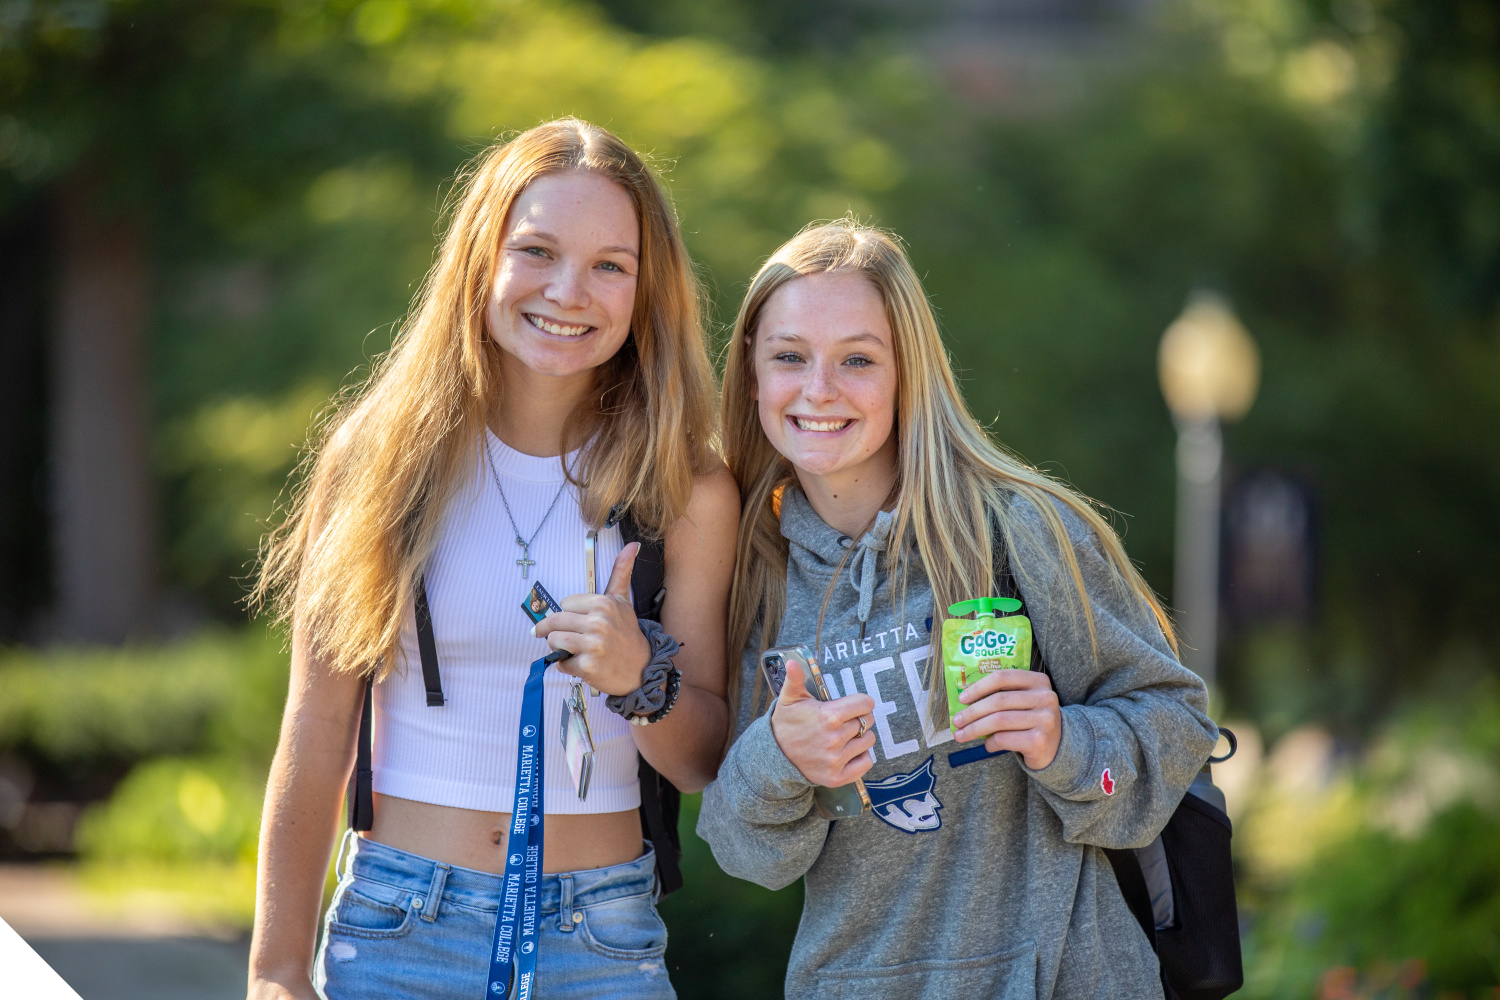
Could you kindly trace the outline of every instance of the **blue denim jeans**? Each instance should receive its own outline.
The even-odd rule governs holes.
[[[349,861],[340,865],[339,883],[326,919],[322,945],[315,963],[315,983],[325,1000],[479,1000],[486,996],[489,956],[500,899],[501,876],[443,864],[351,834],[344,841]],[[665,968],[666,929],[655,909],[654,853],[649,850],[638,860],[602,869],[543,875],[540,893],[542,929],[538,944],[536,1000],[604,997],[631,1000],[673,1000],[675,996]]]

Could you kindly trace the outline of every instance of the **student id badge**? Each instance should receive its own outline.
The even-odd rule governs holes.
[[[563,702],[558,735],[564,749],[564,755],[580,801],[586,800],[592,775],[595,748],[587,718],[587,706],[583,696],[581,682],[573,681],[570,693]],[[560,612],[561,608],[539,580],[533,586],[521,603],[522,609],[534,624],[539,623],[550,613]],[[570,654],[558,654],[559,661]]]
[[[574,682],[570,694],[563,702],[559,731],[559,737],[564,749],[564,755],[580,801],[586,800],[592,774],[595,749],[587,719],[587,707],[582,691],[582,683]]]

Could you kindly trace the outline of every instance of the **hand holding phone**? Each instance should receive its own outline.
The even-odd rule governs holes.
[[[860,778],[868,771],[873,762],[869,752],[875,741],[867,720],[875,705],[871,696],[859,693],[831,700],[813,659],[801,649],[768,651],[762,664],[773,689],[782,681],[771,717],[772,732],[783,752],[809,782],[819,786],[818,811],[828,819],[857,815],[869,806]]]

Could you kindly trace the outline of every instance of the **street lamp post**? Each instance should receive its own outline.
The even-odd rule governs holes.
[[[1219,585],[1219,549],[1222,448],[1221,423],[1242,418],[1252,405],[1259,384],[1260,362],[1254,341],[1220,296],[1198,291],[1163,335],[1158,356],[1160,384],[1178,430],[1176,461],[1178,483],[1173,602],[1179,614],[1184,663],[1200,675],[1211,688],[1215,684]]]

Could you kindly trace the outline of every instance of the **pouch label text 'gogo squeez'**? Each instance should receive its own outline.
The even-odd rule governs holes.
[[[950,617],[943,621],[941,645],[950,719],[966,707],[959,699],[961,692],[988,673],[1000,669],[1030,669],[1033,638],[1031,623],[1027,616],[1011,614],[1021,608],[1021,602],[1011,598],[980,598],[954,604],[948,609]],[[973,614],[973,619],[955,616]]]

